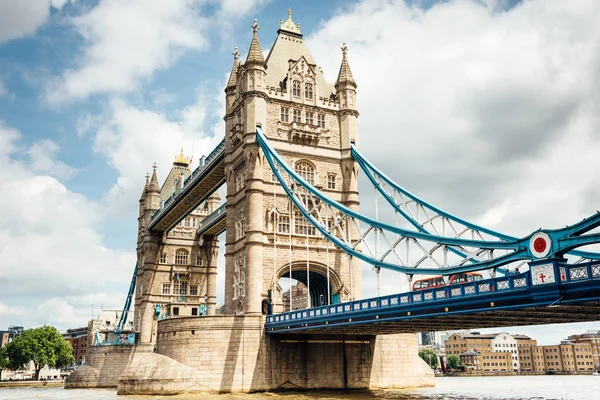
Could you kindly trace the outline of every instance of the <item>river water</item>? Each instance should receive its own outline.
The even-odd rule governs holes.
[[[167,399],[174,400],[256,400],[262,399],[271,400],[336,400],[340,399],[363,400],[375,399],[422,400],[490,400],[501,399],[524,400],[548,400],[552,399],[577,400],[600,400],[600,377],[588,376],[511,376],[507,377],[458,377],[436,378],[436,387],[419,389],[369,392],[364,391],[296,392],[243,394],[239,395],[208,395],[152,396],[117,396],[115,390],[66,390],[62,388],[0,388],[0,400],[63,400],[87,399],[92,400],[126,400],[130,399],[151,400]]]

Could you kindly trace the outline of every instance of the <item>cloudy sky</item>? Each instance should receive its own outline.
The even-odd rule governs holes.
[[[540,227],[561,227],[594,213],[600,200],[598,156],[600,152],[600,36],[599,1],[433,0],[280,1],[270,0],[99,0],[0,0],[0,330],[14,324],[33,326],[48,323],[63,329],[85,325],[94,308],[122,308],[135,260],[137,203],[146,174],[155,160],[163,177],[182,145],[190,156],[193,142],[196,157],[207,152],[223,137],[224,86],[231,67],[234,45],[245,56],[251,37],[250,25],[256,17],[261,27],[259,34],[263,50],[268,50],[275,38],[279,20],[291,6],[313,56],[330,82],[335,80],[339,66],[341,42],[348,42],[350,64],[358,85],[360,150],[396,181],[436,205],[461,216],[515,236],[525,235]],[[600,327],[600,323],[511,329],[532,335],[544,343],[554,343],[569,334]],[[384,271],[384,292],[398,292],[401,277]],[[364,268],[365,295],[376,294],[374,274]],[[367,212],[372,208],[367,195],[362,206]]]

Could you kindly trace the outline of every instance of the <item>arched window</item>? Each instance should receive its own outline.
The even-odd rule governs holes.
[[[293,83],[293,96],[298,97],[302,96],[301,95],[301,90],[300,81],[296,80],[294,80]]]
[[[313,97],[313,87],[312,83],[306,83],[305,86],[305,98],[310,99],[314,98]]]
[[[185,249],[178,249],[175,254],[175,264],[178,265],[187,265],[188,263],[188,258],[189,252]]]
[[[310,164],[307,162],[302,161],[295,164],[295,172],[299,174],[302,178],[312,185],[316,184],[315,183],[315,176],[314,167]]]

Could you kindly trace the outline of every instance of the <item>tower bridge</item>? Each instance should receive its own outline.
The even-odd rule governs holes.
[[[67,387],[117,386],[122,394],[170,394],[188,392],[246,392],[287,388],[390,388],[433,384],[433,373],[417,354],[416,332],[423,330],[541,324],[598,320],[600,316],[600,254],[579,249],[599,242],[600,213],[563,229],[539,230],[519,239],[463,220],[415,196],[389,178],[360,152],[357,128],[357,83],[352,74],[345,43],[336,82],[329,83],[312,57],[289,11],[265,60],[260,46],[256,19],[252,25],[253,35],[244,63],[236,47],[232,69],[225,91],[226,103],[224,140],[192,170],[183,150],[160,186],[156,164],[146,181],[140,198],[137,263],[124,313],[134,303],[136,341],[91,348],[87,364],[69,377]],[[379,289],[381,267],[402,275],[411,288],[415,276],[463,276],[465,281],[413,291],[363,299],[361,264],[373,265]],[[374,219],[359,210],[358,176],[360,171],[377,192]],[[225,232],[224,302],[221,315],[216,313],[218,236]],[[297,309],[290,282],[288,310],[284,309],[282,278],[303,283],[308,288],[307,308]],[[394,223],[378,216],[382,206],[393,212]],[[221,199],[217,190],[226,185],[226,199]]]

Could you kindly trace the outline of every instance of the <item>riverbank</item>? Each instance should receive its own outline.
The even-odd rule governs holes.
[[[24,387],[60,387],[64,386],[64,381],[38,381],[26,380],[20,381],[16,380],[14,381],[0,381],[0,388]]]
[[[457,372],[453,371],[445,374],[439,372],[435,372],[435,377],[484,377],[507,376],[541,376],[548,375],[546,376],[559,375],[584,375],[590,376],[594,373],[591,371],[585,371],[580,372],[574,371],[557,371],[552,373],[536,372],[519,372],[497,371],[487,371],[465,372]]]

